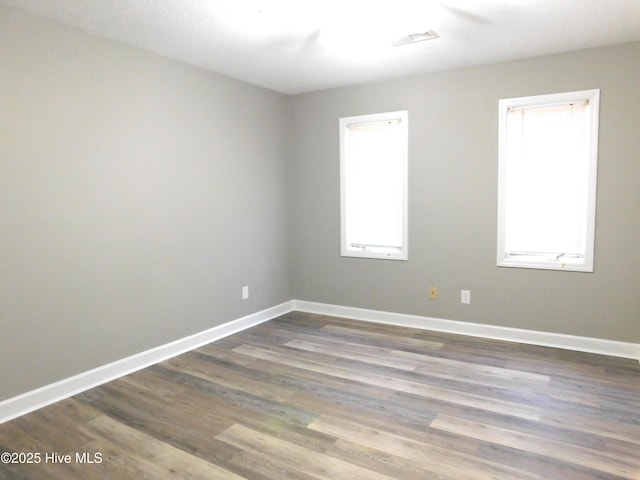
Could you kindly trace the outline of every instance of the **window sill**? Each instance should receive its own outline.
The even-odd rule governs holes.
[[[592,273],[594,268],[590,265],[587,265],[582,262],[578,263],[563,262],[552,260],[553,261],[543,260],[505,259],[498,262],[496,266],[501,267],[532,269],[553,270],[562,271],[585,272]]]
[[[372,259],[386,260],[407,261],[408,259],[407,254],[391,253],[386,253],[364,252],[359,250],[355,251],[348,250],[346,251],[342,251],[341,256],[344,257],[365,258]]]

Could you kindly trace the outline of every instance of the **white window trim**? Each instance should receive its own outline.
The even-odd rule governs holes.
[[[340,160],[340,182],[341,224],[341,256],[404,261],[408,260],[408,111],[396,111],[383,113],[339,118]],[[401,121],[406,139],[400,153],[403,160],[403,166],[402,179],[403,183],[401,244],[396,253],[384,248],[379,249],[373,245],[360,248],[348,245],[348,238],[346,188],[346,156],[348,139],[347,132],[349,125],[361,123],[372,123],[394,121]]]
[[[598,143],[599,119],[599,89],[588,90],[499,100],[499,176],[497,266],[508,267],[585,272],[593,272],[595,243],[595,237]],[[538,254],[528,255],[520,255],[516,258],[508,258],[505,245],[506,211],[506,147],[507,115],[510,108],[521,106],[550,105],[556,103],[563,103],[587,101],[590,103],[591,136],[590,140],[588,194],[585,255],[583,259],[576,259],[551,256],[543,256]]]

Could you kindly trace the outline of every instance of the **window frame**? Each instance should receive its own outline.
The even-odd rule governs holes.
[[[339,118],[340,164],[340,204],[341,226],[341,257],[353,257],[404,261],[408,260],[408,110],[344,117]],[[383,248],[376,248],[372,246],[357,248],[350,245],[348,220],[349,216],[347,196],[347,169],[349,140],[348,131],[350,125],[396,121],[400,120],[401,133],[403,140],[399,154],[401,162],[402,197],[401,202],[402,209],[401,244],[399,250],[393,251]]]
[[[498,212],[497,267],[508,267],[583,272],[593,272],[594,266],[596,209],[597,177],[599,122],[599,107],[600,89],[595,89],[578,91],[504,99],[499,100],[499,141]],[[588,115],[590,131],[588,133],[589,140],[587,194],[585,240],[585,250],[583,259],[544,256],[540,253],[520,254],[510,258],[506,250],[507,170],[507,138],[508,134],[507,124],[509,109],[516,107],[539,107],[547,105],[575,103],[576,102],[589,102],[589,110]]]

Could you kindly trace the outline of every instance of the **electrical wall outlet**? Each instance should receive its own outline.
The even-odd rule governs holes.
[[[470,304],[471,302],[471,295],[470,290],[461,290],[461,303],[464,304]]]
[[[438,298],[438,288],[436,287],[430,287],[429,290],[429,298],[432,300],[437,300]]]
[[[243,286],[242,289],[242,299],[245,300],[249,298],[249,287],[247,286]]]

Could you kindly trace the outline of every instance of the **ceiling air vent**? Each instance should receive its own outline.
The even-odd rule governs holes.
[[[430,30],[423,33],[418,33],[410,34],[406,36],[400,38],[393,42],[393,46],[402,46],[423,41],[439,38],[439,36],[434,30]]]

